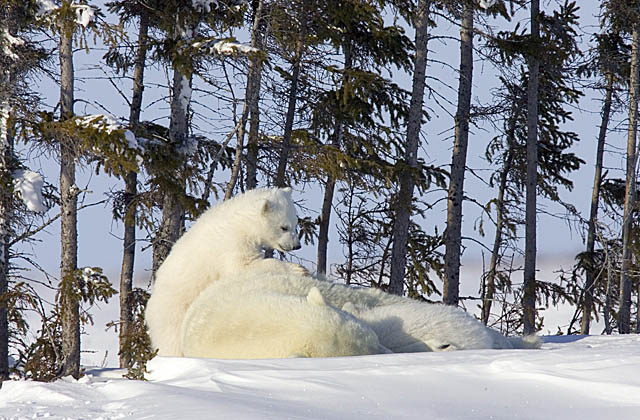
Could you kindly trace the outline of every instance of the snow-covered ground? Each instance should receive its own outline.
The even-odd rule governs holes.
[[[492,350],[383,355],[332,359],[232,360],[157,358],[150,362],[148,381],[133,381],[121,378],[122,371],[114,369],[88,369],[86,376],[78,381],[66,379],[52,383],[21,381],[5,381],[0,392],[0,419],[27,419],[45,417],[60,419],[267,419],[596,419],[640,420],[640,335],[623,336],[580,336],[546,337],[542,350]]]

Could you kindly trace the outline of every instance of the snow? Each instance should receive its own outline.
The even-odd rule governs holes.
[[[248,45],[236,43],[236,42],[227,41],[223,41],[219,41],[213,44],[211,48],[219,55],[231,55],[237,53],[247,54],[260,52],[255,48]]]
[[[486,10],[493,6],[497,1],[498,0],[480,0],[479,3],[480,7],[484,8]]]
[[[640,335],[621,336],[572,336],[546,337],[543,350],[487,350],[429,353],[381,355],[346,358],[258,360],[229,360],[174,358],[156,358],[149,363],[148,381],[132,381],[121,378],[123,371],[116,369],[92,369],[78,381],[68,378],[52,383],[21,381],[5,381],[0,397],[0,419],[45,418],[97,419],[138,418],[172,419],[232,418],[236,420],[251,419],[494,419],[639,419],[640,405]]]
[[[201,11],[205,13],[210,13],[211,11],[219,6],[219,4],[217,0],[192,0],[192,7],[197,10]]]
[[[76,4],[71,5],[75,9],[76,17],[76,23],[83,26],[85,28],[93,21],[95,17],[94,10],[88,5]]]
[[[51,0],[37,0],[37,4],[38,8],[37,13],[40,17],[41,16],[45,15],[58,8],[58,6]]]
[[[25,41],[21,38],[15,37],[9,32],[7,28],[3,28],[0,32],[2,44],[2,50],[4,55],[15,61],[19,60],[19,56],[14,52],[14,46],[21,46],[25,44]]]
[[[44,204],[44,200],[42,194],[42,190],[44,182],[42,176],[38,173],[28,170],[18,170],[13,172],[14,184],[14,191],[18,193],[25,204],[30,211],[39,213],[47,211],[47,207]]]
[[[129,148],[144,151],[142,144],[137,140],[133,132],[123,127],[111,116],[102,114],[93,114],[76,118],[76,124],[81,127],[92,128],[105,131],[108,135],[118,130],[124,130],[123,133],[124,137],[128,144]]]

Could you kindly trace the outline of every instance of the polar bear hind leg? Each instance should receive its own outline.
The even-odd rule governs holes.
[[[204,357],[230,359],[284,358],[293,357],[328,357],[373,354],[389,352],[379,342],[374,332],[352,316],[325,304],[324,299],[316,287],[311,289],[306,297],[293,296],[271,291],[258,290],[250,294],[237,294],[230,290],[224,294],[214,286],[204,291],[188,310],[183,324],[182,333],[185,357]]]

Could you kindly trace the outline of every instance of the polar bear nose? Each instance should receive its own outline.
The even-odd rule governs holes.
[[[292,248],[292,250],[296,250],[301,249],[301,245],[300,242],[297,242]]]

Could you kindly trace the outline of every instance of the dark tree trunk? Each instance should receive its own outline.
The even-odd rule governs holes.
[[[591,316],[593,309],[593,292],[595,284],[596,271],[593,265],[593,256],[595,244],[596,230],[596,223],[598,215],[598,208],[602,175],[603,159],[606,136],[610,117],[613,89],[613,75],[608,73],[606,92],[602,112],[602,116],[598,139],[593,187],[590,210],[590,216],[588,222],[588,229],[586,249],[586,253],[590,261],[589,266],[586,271],[586,278],[584,290],[584,298],[582,305],[581,334],[589,335],[590,327]]]
[[[70,283],[74,282],[74,277],[77,266],[77,188],[75,184],[75,157],[73,140],[68,138],[60,141],[60,178],[61,214],[61,281]],[[71,375],[77,379],[80,375],[80,345],[79,302],[69,293],[61,293],[60,299],[62,322],[62,376]],[[59,46],[59,59],[61,71],[60,80],[61,85],[60,90],[61,120],[66,120],[73,117],[74,95],[73,40],[74,22],[66,22],[61,26]]]
[[[332,175],[328,175],[326,180],[321,213],[319,219],[318,248],[317,246],[317,273],[323,275],[327,273],[327,257],[329,237],[329,233],[330,219],[335,188],[336,179]],[[341,120],[337,118],[335,131],[332,140],[332,146],[339,148],[342,142],[343,132],[344,128]],[[345,69],[350,69],[353,64],[351,45],[346,41],[343,47],[345,58]]]
[[[491,314],[491,306],[496,293],[496,277],[498,273],[498,266],[500,263],[500,249],[502,245],[502,233],[504,229],[504,220],[505,194],[507,187],[507,183],[509,172],[513,163],[513,152],[511,149],[507,151],[507,157],[502,168],[500,175],[500,183],[498,187],[498,196],[496,199],[496,233],[493,242],[493,247],[491,250],[491,259],[489,263],[489,270],[486,277],[486,288],[482,302],[482,314],[481,318],[484,325],[488,325]],[[511,128],[515,123],[516,117],[513,115],[511,121]],[[510,136],[513,136],[513,132],[510,128]]]
[[[13,192],[12,187],[11,163],[13,152],[13,141],[10,131],[10,116],[12,109],[10,101],[12,88],[15,82],[15,71],[11,63],[0,72],[0,215],[0,296],[4,296],[8,292],[9,280],[9,248],[11,221],[13,217],[12,200]],[[8,362],[9,346],[9,336],[8,305],[6,299],[0,299],[0,388],[3,380],[9,379],[9,366]],[[3,22],[1,29],[15,36],[14,30],[17,25],[14,6],[8,6],[0,10],[0,18]]]
[[[636,184],[637,144],[638,104],[640,89],[639,65],[640,43],[640,23],[635,23],[633,29],[630,84],[629,89],[629,117],[627,147],[626,186],[622,232],[623,250],[622,271],[620,281],[618,324],[619,333],[624,334],[630,333],[631,305],[631,293],[632,281],[630,275],[632,263],[632,223],[633,215],[636,204]]]
[[[526,182],[525,246],[524,279],[523,287],[524,291],[522,300],[523,312],[523,326],[525,335],[535,333],[536,301],[536,253],[537,181],[537,170],[538,148],[537,134],[538,114],[539,58],[533,54],[528,57],[529,77],[527,92],[527,136],[526,151],[527,157]],[[531,0],[531,37],[534,46],[539,38],[539,0]]]
[[[125,178],[124,207],[126,211],[124,221],[123,256],[122,262],[120,284],[120,360],[120,368],[129,368],[132,362],[125,355],[124,346],[127,338],[130,333],[130,327],[133,317],[130,295],[132,290],[135,259],[136,225],[136,213],[135,198],[137,194],[137,173],[131,170]],[[137,51],[133,76],[133,89],[129,120],[129,124],[134,133],[139,124],[144,86],[144,71],[147,53],[148,31],[148,15],[144,13],[140,16],[140,24]]]
[[[164,191],[162,202],[162,219],[154,243],[153,250],[152,275],[155,280],[155,274],[162,263],[169,254],[173,245],[181,235],[184,225],[184,209],[180,199],[185,190],[186,184],[183,165],[179,165],[174,174],[173,173],[176,191]],[[174,154],[178,154],[180,149],[187,140],[189,128],[188,114],[191,97],[191,74],[183,73],[174,62],[173,71],[173,79],[169,133],[170,146]],[[176,23],[176,33],[186,40],[191,40],[198,24],[187,23]],[[184,156],[185,161],[188,156]]]
[[[257,170],[260,114],[259,109],[259,105],[262,70],[262,61],[258,58],[251,58],[248,76],[246,97],[249,114],[249,133],[247,143],[246,166],[246,179],[245,184],[247,189],[255,189],[257,186]],[[264,4],[264,0],[253,1],[255,11],[251,42],[252,46],[262,50],[264,46],[264,39],[266,35],[267,27],[267,23],[265,19]],[[244,134],[246,123],[246,116],[241,128],[243,133],[242,138],[242,142],[244,142]]]
[[[462,210],[464,194],[464,178],[465,174],[468,143],[473,69],[473,34],[474,4],[469,0],[465,0],[463,4],[463,15],[461,31],[460,68],[457,112],[455,118],[455,137],[451,168],[451,173],[448,193],[447,226],[445,237],[445,276],[443,288],[443,300],[445,304],[457,306],[459,295],[461,245]]]
[[[417,154],[420,141],[420,134],[423,112],[423,101],[425,85],[427,55],[429,0],[419,0],[414,25],[416,30],[415,41],[416,49],[412,85],[412,92],[407,129],[407,136],[403,161],[399,162],[404,167],[401,171],[399,177],[399,190],[395,205],[395,219],[393,229],[393,244],[392,248],[390,281],[388,291],[401,296],[404,292],[404,280],[406,265],[406,258],[413,193],[415,183],[414,178],[417,167]]]
[[[290,151],[290,145],[297,100],[299,77],[302,58],[305,46],[306,29],[307,17],[303,8],[302,25],[296,47],[295,56],[292,70],[288,101],[288,107],[286,116],[281,150],[274,184],[278,187],[285,187],[286,174],[286,168]]]

